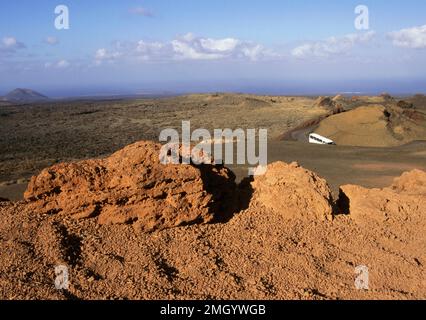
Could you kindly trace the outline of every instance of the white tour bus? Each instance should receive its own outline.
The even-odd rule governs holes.
[[[314,133],[311,133],[309,136],[309,143],[315,144],[330,145],[336,145],[335,142],[318,134]]]

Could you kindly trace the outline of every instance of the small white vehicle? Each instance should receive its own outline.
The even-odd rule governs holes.
[[[309,136],[309,143],[315,144],[328,145],[336,145],[336,143],[330,139],[327,138],[315,133],[311,133]]]

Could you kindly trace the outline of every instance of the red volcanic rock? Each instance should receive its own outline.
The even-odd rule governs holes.
[[[419,170],[411,170],[413,171],[403,173],[399,178],[395,179],[391,187],[392,190],[403,194],[414,195],[419,195],[425,197],[426,195],[426,172]]]
[[[380,189],[367,189],[359,186],[351,185],[341,186],[340,206],[344,213],[348,213],[352,219],[361,224],[381,223],[388,222],[398,225],[402,228],[409,221],[413,222],[417,221],[424,224],[424,219],[426,203],[426,172],[419,170],[414,170],[405,174],[395,180],[391,187]]]
[[[44,170],[30,181],[25,197],[31,204],[35,212],[61,213],[77,219],[97,217],[100,224],[132,224],[143,231],[150,231],[195,223],[207,223],[213,220],[219,209],[220,202],[233,188],[235,177],[231,171],[223,167],[205,164],[200,166],[176,164],[161,164],[159,160],[161,145],[149,142],[138,142],[123,149],[105,159],[89,160],[73,163],[63,163]]]
[[[296,163],[288,164],[281,162],[275,162],[269,166],[265,175],[256,177],[252,183],[253,193],[253,204],[259,204],[281,215],[286,219],[309,219],[332,220],[333,210],[333,203],[331,191],[326,181],[318,176],[314,173],[301,167]]]

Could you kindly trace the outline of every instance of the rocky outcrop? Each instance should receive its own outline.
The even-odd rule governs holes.
[[[412,103],[407,102],[403,100],[399,101],[398,101],[397,105],[399,108],[406,109],[412,109],[414,108],[414,104]]]
[[[381,94],[380,97],[384,99],[386,101],[392,101],[394,98],[388,93],[385,92]]]
[[[268,169],[265,175],[256,177],[252,183],[253,193],[252,204],[259,204],[279,214],[285,219],[307,219],[332,220],[333,210],[333,201],[331,191],[326,181],[314,173],[301,167],[296,163],[288,164],[281,162],[277,162],[268,166]]]
[[[426,202],[426,172],[419,170],[414,170],[404,174],[395,180],[391,187],[380,189],[368,189],[354,185],[341,186],[340,202],[339,206],[342,212],[350,215],[352,219],[361,224],[365,224],[376,223],[381,224],[385,222],[389,222],[393,224],[403,226],[408,224],[406,222],[423,221],[425,212]]]
[[[60,164],[44,170],[37,176],[32,178],[24,197],[30,201],[34,211],[55,214],[65,214],[77,219],[88,218],[97,218],[100,224],[132,224],[143,231],[150,231],[197,223],[207,223],[213,220],[220,210],[225,197],[232,191],[235,177],[232,172],[224,167],[204,164],[199,166],[192,165],[172,164],[162,165],[159,160],[161,145],[149,142],[138,142],[123,149],[105,159],[80,161],[82,162]]]
[[[335,102],[332,98],[328,97],[324,97],[320,96],[320,98],[319,96],[315,102],[315,105],[319,107],[325,107],[330,108],[334,107],[334,102]]]
[[[338,95],[333,98],[329,97],[324,97],[320,96],[315,102],[315,106],[324,108],[330,110],[330,114],[332,115],[341,113],[345,111],[345,109],[342,104],[344,98],[340,95]]]

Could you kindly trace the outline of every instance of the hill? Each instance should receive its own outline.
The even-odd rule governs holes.
[[[3,100],[10,102],[16,103],[20,103],[39,102],[46,101],[50,98],[42,94],[30,89],[25,89],[19,88],[10,92],[3,97]]]
[[[357,108],[353,110],[329,117],[321,121],[316,131],[319,134],[330,138],[340,145],[345,145],[375,147],[383,147],[398,146],[418,140],[426,140],[426,115],[419,110],[402,108],[398,106],[389,105],[386,107],[382,105],[371,105]]]

